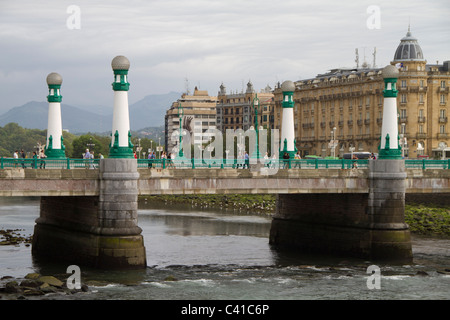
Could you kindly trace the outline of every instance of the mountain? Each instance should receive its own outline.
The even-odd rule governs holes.
[[[63,129],[66,129],[73,133],[88,132],[106,131],[108,125],[112,124],[112,115],[105,116],[101,115],[69,105],[62,103],[61,109]],[[18,123],[22,128],[37,129],[47,129],[48,123],[48,102],[43,102],[31,101],[21,106],[13,108],[0,116],[0,126],[3,126],[11,122]]]
[[[130,116],[130,127],[134,129],[140,129],[148,127],[156,127],[164,125],[164,119],[166,112],[174,102],[181,98],[181,93],[174,92],[170,92],[166,94],[157,94],[149,95],[145,97],[141,100],[129,106]]]
[[[101,132],[107,132],[111,130],[112,122],[112,106],[110,113],[106,114],[105,108],[77,107],[61,103],[62,127],[72,133]],[[129,106],[130,118],[130,125],[131,129],[136,131],[148,127],[159,127],[164,125],[164,118],[166,111],[174,101],[181,97],[181,93],[171,92],[167,94],[148,95],[141,100]],[[15,107],[0,116],[0,125],[2,127],[8,123],[13,122],[19,124],[22,128],[37,129],[47,129],[48,123],[48,102],[31,101],[21,106]],[[89,111],[93,109],[99,110],[100,114]]]

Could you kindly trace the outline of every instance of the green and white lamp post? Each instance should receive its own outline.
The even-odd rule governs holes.
[[[294,111],[294,102],[293,97],[295,89],[295,84],[291,81],[284,81],[281,87],[283,94],[282,108],[283,112],[282,119],[280,146],[279,158],[282,159],[285,153],[289,154],[290,159],[293,159],[297,150],[295,143]]]
[[[131,136],[129,116],[128,96],[129,84],[127,78],[130,62],[125,56],[116,56],[112,61],[111,65],[114,73],[114,82],[111,84],[114,91],[114,106],[113,113],[112,136],[109,157],[112,158],[134,158],[133,149],[133,145],[131,142]]]
[[[399,74],[398,69],[392,65],[387,65],[382,71],[385,87],[383,92],[384,96],[383,111],[383,115],[381,135],[381,142],[379,148],[379,159],[402,159],[402,155],[401,146],[399,140],[397,110],[397,98],[398,90],[396,89],[396,85]]]
[[[256,94],[252,102],[252,106],[254,110],[254,117],[256,136],[256,140],[255,149],[251,157],[253,159],[260,159],[261,157],[259,143],[259,137],[258,118],[258,110],[259,112],[261,107],[260,105],[260,101]]]
[[[45,155],[50,159],[61,159],[66,158],[65,153],[65,147],[63,143],[61,112],[61,105],[62,97],[60,93],[60,90],[62,82],[62,77],[57,73],[52,72],[48,75],[46,80],[49,88],[49,94],[47,97],[49,104],[48,118],[47,139],[45,150]]]

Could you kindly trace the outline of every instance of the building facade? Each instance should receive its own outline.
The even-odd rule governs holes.
[[[268,129],[273,128],[274,124],[273,112],[274,106],[274,96],[270,87],[267,87],[258,93],[254,90],[252,83],[249,81],[245,92],[237,93],[226,93],[226,87],[222,84],[220,87],[217,98],[216,119],[217,128],[223,133],[225,134],[227,129],[242,129],[245,131],[255,126],[255,106],[258,105],[258,127],[261,126]],[[258,103],[255,102],[257,98]]]
[[[318,155],[323,157],[333,155],[342,157],[344,153],[363,151],[378,153],[382,121],[384,84],[380,68],[363,66],[362,68],[335,69],[311,79],[295,81],[294,108],[296,145],[303,156],[309,154]],[[450,81],[450,61],[446,61],[442,64],[428,64],[417,40],[408,29],[406,36],[402,38],[391,63],[399,68],[399,76],[397,84],[398,94],[397,98],[399,133],[400,142],[403,147],[404,156],[411,158],[426,156],[437,158],[450,156],[448,118],[448,104]],[[274,127],[281,130],[282,117],[281,106],[282,94],[280,86],[274,89],[275,98]]]
[[[165,117],[165,146],[168,153],[178,153],[178,139],[180,128],[180,116],[182,131],[189,132],[191,136],[191,144],[195,144],[200,145],[208,142],[213,137],[216,126],[216,109],[217,97],[209,95],[207,91],[199,90],[196,86],[193,95],[183,94],[180,99],[172,103],[171,107],[167,110]]]

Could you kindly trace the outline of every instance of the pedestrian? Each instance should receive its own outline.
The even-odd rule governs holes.
[[[33,151],[33,155],[32,157],[33,161],[31,165],[32,169],[36,169],[37,167],[37,161],[38,157],[36,151]]]
[[[92,151],[90,155],[90,161],[89,159],[90,163],[90,169],[94,169],[95,168],[94,159],[94,151]]]
[[[137,155],[135,151],[134,152],[134,158],[137,159]]]
[[[352,162],[352,169],[356,169],[358,168],[358,164],[357,163],[358,157],[354,154],[353,153]]]
[[[45,169],[46,162],[45,161],[46,156],[44,150],[41,150],[40,153],[40,169]]]
[[[89,167],[89,161],[91,160],[89,160],[91,156],[89,150],[90,149],[86,149],[85,153],[83,157],[83,158],[87,160],[86,162],[85,160],[85,168],[88,169]]]
[[[270,159],[268,155],[268,152],[266,152],[264,158],[264,166],[268,168],[269,168],[270,164]]]
[[[285,170],[287,168],[289,168],[290,157],[288,153],[286,151],[283,156],[284,166]]]
[[[244,166],[248,168],[249,168],[249,156],[247,152],[245,152],[244,159],[245,163]]]
[[[25,163],[26,154],[25,153],[23,149],[21,149],[21,158],[23,159],[22,162],[22,168],[24,169],[26,168]]]
[[[16,150],[13,155],[13,158],[16,159],[12,161],[14,161],[14,167],[17,167],[18,163],[18,159],[19,155],[18,154],[18,150]]]
[[[104,157],[100,152],[99,155],[99,159],[104,159]]]
[[[271,168],[278,168],[279,166],[278,159],[275,153],[274,153],[271,160],[270,164]]]
[[[150,152],[148,156],[148,168],[152,168],[153,167],[153,163],[155,158],[155,154],[154,152]]]
[[[295,168],[301,168],[300,163],[301,158],[300,154],[300,150],[299,152],[298,150],[294,157],[295,163]]]

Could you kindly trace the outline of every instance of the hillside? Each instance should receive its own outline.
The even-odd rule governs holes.
[[[87,107],[78,107],[63,103],[61,105],[62,122],[63,128],[72,133],[99,132],[110,132],[112,123],[112,105],[110,114],[104,114],[105,107],[101,108]],[[129,106],[130,114],[130,128],[135,131],[149,127],[159,127],[164,125],[164,117],[166,110],[182,95],[179,93],[171,92],[167,94],[149,95],[137,102]],[[0,116],[0,126],[2,127],[9,123],[15,123],[24,128],[46,130],[48,123],[48,102],[31,101],[21,106],[15,107]],[[98,109],[98,113],[91,111]]]

